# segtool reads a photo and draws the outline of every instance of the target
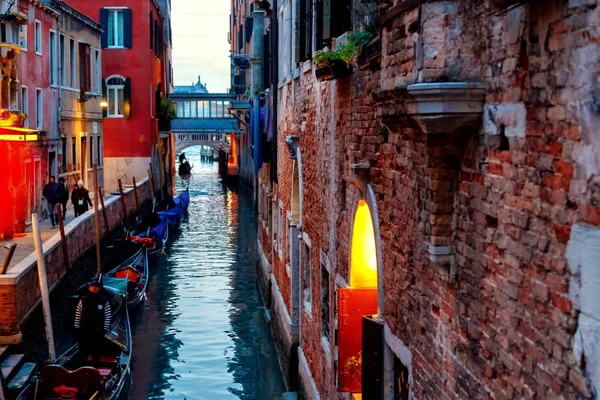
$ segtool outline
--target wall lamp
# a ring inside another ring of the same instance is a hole
[[[370,163],[367,161],[365,161],[360,163],[350,164],[350,167],[354,174],[354,179],[352,183],[359,191],[361,196],[361,200],[366,200],[368,189],[368,185],[370,177]]]

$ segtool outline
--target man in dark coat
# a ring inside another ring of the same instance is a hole
[[[56,229],[56,204],[60,203],[61,190],[61,186],[55,182],[55,177],[51,175],[49,182],[45,186],[43,190],[43,196],[46,200],[48,204],[49,214],[50,220],[52,225],[52,229]]]
[[[103,284],[100,276],[90,283],[89,292],[79,300],[76,310],[75,321],[74,325],[77,339],[78,339],[80,355],[86,360],[88,356],[92,356],[92,362],[98,362],[101,355],[102,345],[106,334],[110,331],[112,320],[112,313],[110,304],[103,294]]]
[[[65,182],[65,180],[63,177],[59,177],[58,181],[60,186],[61,186],[60,203],[62,206],[62,211],[63,221],[66,217],[67,207],[67,205],[69,198],[69,192],[68,187]]]
[[[179,163],[182,163],[187,160],[185,155],[186,154],[182,152],[179,157]]]
[[[82,215],[88,211],[88,204],[90,208],[92,205],[91,199],[90,199],[88,190],[84,188],[82,179],[79,181],[71,196],[72,204],[74,205],[75,217]]]

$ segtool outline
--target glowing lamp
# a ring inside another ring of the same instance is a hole
[[[350,287],[377,288],[377,261],[375,240],[372,217],[368,206],[363,199],[358,204],[354,221],[352,236],[350,279]]]
[[[100,104],[101,107],[103,108],[107,108],[108,106],[108,104],[106,100],[102,100]]]

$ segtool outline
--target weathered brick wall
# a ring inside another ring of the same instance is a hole
[[[578,310],[572,305],[569,289],[570,275],[564,253],[574,222],[600,225],[596,179],[600,171],[598,133],[600,51],[597,44],[600,9],[593,0],[551,1],[534,1],[509,9],[496,6],[501,2],[429,2],[397,16],[383,29],[381,71],[365,72],[355,69],[351,77],[327,83],[318,83],[309,67],[296,79],[280,88],[279,155],[279,183],[276,194],[288,213],[291,208],[292,165],[284,140],[287,135],[300,135],[303,188],[302,230],[311,240],[312,315],[302,312],[301,345],[322,398],[335,398],[333,367],[321,346],[320,253],[325,253],[334,269],[330,284],[332,306],[336,277],[348,281],[348,259],[352,205],[355,191],[351,186],[350,163],[370,161],[371,184],[377,200],[384,261],[384,319],[391,332],[412,351],[412,388],[415,398],[528,398],[589,397],[588,378],[573,354],[573,337],[577,327]],[[405,134],[410,129],[388,130],[377,115],[381,111],[371,95],[417,82],[474,81],[483,83],[487,93],[480,129],[460,143],[438,149],[434,159],[425,144]],[[428,259],[424,242],[437,233],[448,232],[455,259],[451,265],[433,263]],[[289,295],[289,281],[284,264],[274,263],[274,273],[282,293]],[[458,152],[458,164],[431,163],[444,158],[444,153]]]
[[[21,325],[28,315],[40,300],[40,294],[37,267],[34,253],[4,275],[0,276],[0,335],[12,335],[18,333]],[[78,220],[73,222],[65,227],[70,261],[72,266],[88,249],[95,245],[95,234],[93,209]],[[45,260],[49,288],[55,285],[64,274],[64,262],[62,248],[59,235],[56,240],[51,239],[45,243]],[[109,228],[112,231],[121,225],[122,217],[120,200],[106,203]],[[151,198],[149,181],[146,180],[138,183],[138,197],[140,204]],[[125,195],[127,209],[130,215],[135,209],[134,191],[129,189]],[[100,234],[104,235],[104,225],[102,214],[100,212]]]

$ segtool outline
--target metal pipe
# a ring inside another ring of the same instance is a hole
[[[39,223],[38,214],[34,213],[32,216],[32,225],[38,270],[38,274],[45,324],[46,335],[48,344],[49,361],[51,362],[56,359],[55,345],[54,341],[52,324],[48,285],[45,261],[43,249],[43,245]]]

